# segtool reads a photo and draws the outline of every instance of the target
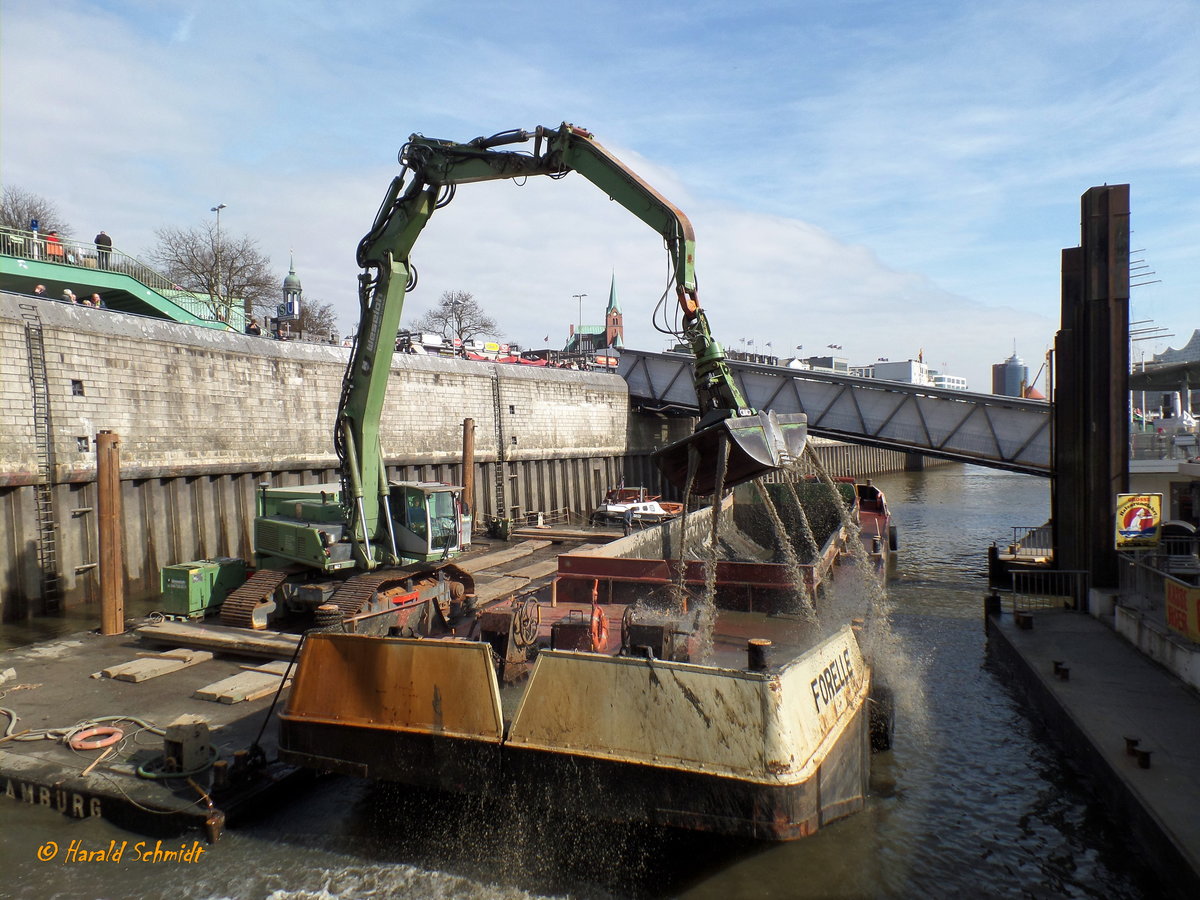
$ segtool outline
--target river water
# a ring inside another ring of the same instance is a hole
[[[0,898],[246,898],[334,900],[369,898],[677,897],[698,900],[725,898],[1158,897],[1165,889],[1131,852],[1116,824],[1098,807],[989,662],[982,620],[987,545],[1009,540],[1012,525],[1041,524],[1048,516],[1048,482],[1033,477],[954,465],[875,479],[887,496],[901,535],[900,577],[890,587],[894,641],[884,663],[899,699],[895,749],[875,757],[868,808],[801,841],[770,846],[649,829],[549,818],[513,802],[502,806],[408,789],[384,789],[354,780],[328,779],[225,836],[194,863],[134,862],[134,845],[142,839],[97,820],[72,821],[58,813],[0,798]],[[49,841],[99,850],[113,840],[130,842],[120,863],[39,862],[36,850]]]

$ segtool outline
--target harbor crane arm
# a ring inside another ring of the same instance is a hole
[[[670,256],[685,338],[694,353],[694,378],[701,414],[700,427],[692,437],[665,449],[659,463],[669,479],[682,487],[685,479],[697,493],[711,493],[717,485],[731,486],[781,464],[804,443],[803,424],[777,421],[748,407],[700,306],[694,266],[695,236],[690,222],[685,215],[583,130],[566,122],[559,127],[509,131],[463,143],[412,136],[399,154],[403,170],[391,183],[371,229],[358,244],[360,323],[342,387],[335,430],[335,444],[342,469],[343,495],[357,562],[368,570],[378,564],[370,541],[383,545],[381,526],[391,521],[386,507],[388,491],[379,438],[379,425],[405,292],[416,283],[410,252],[432,214],[451,200],[459,184],[542,175],[557,178],[576,171],[661,235]],[[534,141],[533,152],[494,149]],[[719,474],[707,474],[706,457],[715,456]],[[393,562],[386,551],[379,552],[383,562]]]

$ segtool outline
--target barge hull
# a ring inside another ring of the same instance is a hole
[[[431,735],[389,733],[370,728],[315,724],[284,727],[280,758],[295,766],[497,799],[517,798],[521,803],[566,814],[703,831],[756,840],[787,841],[808,836],[833,821],[863,809],[870,764],[870,745],[866,710],[861,709],[851,718],[811,780],[791,785],[757,784],[723,777],[561,753],[504,748]]]
[[[851,628],[845,627],[801,656],[764,672],[568,651],[543,651],[512,718],[503,716],[501,696],[486,644],[467,641],[418,640],[339,634],[310,635],[287,708],[280,717],[280,758],[290,764],[391,781],[511,799],[553,810],[613,820],[645,822],[766,840],[796,839],[863,807],[870,767],[869,675]]]

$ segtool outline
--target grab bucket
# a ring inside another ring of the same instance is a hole
[[[802,413],[778,415],[768,409],[753,416],[727,418],[699,429],[690,436],[656,452],[652,457],[667,480],[681,491],[686,490],[690,465],[694,468],[692,494],[712,495],[720,481],[726,489],[789,465],[800,457],[807,439],[807,416]],[[728,454],[723,481],[721,474],[723,452]]]

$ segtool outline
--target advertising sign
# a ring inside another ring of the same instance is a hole
[[[1200,588],[1191,587],[1173,580],[1165,580],[1166,610],[1166,620],[1169,628],[1194,642],[1200,642]]]
[[[1118,494],[1116,498],[1116,525],[1115,546],[1117,550],[1140,549],[1158,546],[1161,527],[1162,493],[1152,494]]]

